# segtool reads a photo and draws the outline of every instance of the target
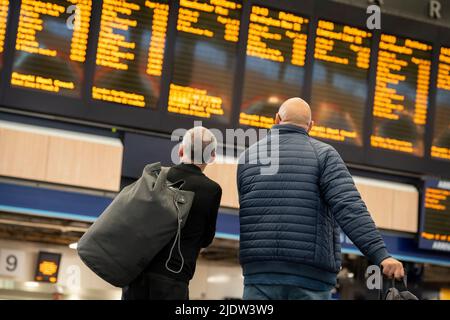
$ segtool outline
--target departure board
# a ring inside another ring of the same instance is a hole
[[[53,0],[49,1],[27,0],[22,0],[21,4],[13,68],[11,79],[11,86],[52,93],[64,96],[79,97],[81,93],[80,86],[84,79],[84,65],[86,58],[86,54],[91,17],[92,5],[92,0]],[[75,10],[68,10],[75,7]]]
[[[57,283],[60,266],[62,255],[58,253],[43,252],[41,251],[38,255],[38,259],[35,274],[34,280],[38,282],[42,282]]]
[[[3,66],[3,55],[5,44],[6,30],[8,18],[9,8],[9,0],[0,0],[0,70]]]
[[[440,181],[432,181],[428,183],[425,192],[424,210],[422,211],[420,237],[419,244],[422,248],[446,251],[450,252],[450,182]]]
[[[429,100],[429,90],[431,66],[431,56],[432,46],[415,40],[400,38],[392,35],[382,34],[379,47],[375,94],[373,108],[374,121],[371,142],[372,147],[420,156],[424,156],[424,136]]]
[[[175,53],[168,105],[168,111],[172,113],[193,116],[207,119],[211,118],[224,123],[228,123],[231,114],[233,87],[242,5],[236,1],[220,0],[180,0],[177,25],[177,34],[175,40]]]
[[[314,137],[362,146],[363,142],[363,125],[367,100],[368,84],[372,34],[367,31],[353,27],[339,24],[328,21],[320,20],[316,32],[312,86],[311,106],[315,125],[309,134]]]
[[[304,69],[306,54],[308,26],[308,19],[292,13],[252,5],[248,35],[243,96],[239,124],[265,128],[270,128],[274,123],[275,115],[281,103],[288,98],[301,96],[304,82]]]
[[[438,159],[450,160],[450,48],[443,47],[440,51],[437,85],[437,90],[436,109],[434,134],[431,157]]]
[[[149,1],[143,0],[103,0],[100,28],[96,60],[96,66],[92,91],[93,99],[127,106],[156,108],[160,93],[160,87],[165,47],[169,10],[168,0]]]

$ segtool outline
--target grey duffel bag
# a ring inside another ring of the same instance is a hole
[[[78,243],[78,253],[83,262],[100,277],[116,287],[124,287],[130,284],[144,269],[151,261],[155,255],[175,237],[166,265],[169,270],[175,273],[180,272],[184,264],[180,248],[180,234],[188,215],[194,196],[193,192],[179,190],[182,181],[171,183],[167,181],[167,175],[169,168],[161,167],[160,162],[145,167],[141,178],[134,183],[124,188],[83,236]],[[181,258],[182,263],[179,270],[171,270],[168,265],[176,245]]]

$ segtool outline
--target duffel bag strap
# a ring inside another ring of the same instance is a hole
[[[177,274],[181,273],[182,270],[184,266],[184,258],[181,251],[181,232],[182,220],[179,206],[178,205],[178,199],[174,199],[175,206],[176,206],[178,222],[178,226],[176,235],[170,251],[169,256],[166,262],[165,266],[167,270],[173,273]],[[170,260],[171,260],[173,255],[173,251],[176,245],[177,245],[177,247],[178,253],[181,259],[181,265],[179,269],[178,270],[174,270],[169,267]]]

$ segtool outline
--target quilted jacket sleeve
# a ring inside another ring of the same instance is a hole
[[[320,182],[321,193],[329,207],[338,224],[345,233],[368,259],[374,264],[379,265],[385,259],[389,257],[385,244],[370,215],[354,183],[353,179],[341,157],[334,148],[328,146],[318,153],[322,172]]]
[[[241,186],[242,172],[243,170],[246,165],[246,160],[248,156],[248,150],[247,150],[241,154],[238,160],[236,175],[237,191],[238,191],[239,201],[240,201],[241,190],[242,184]]]

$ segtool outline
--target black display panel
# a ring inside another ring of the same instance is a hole
[[[18,25],[13,67],[11,77],[11,83],[13,87],[25,88],[38,91],[57,94],[61,96],[76,97],[81,97],[81,89],[84,79],[84,67],[86,56],[92,8],[92,0],[53,0],[49,1],[27,0],[22,0]]]
[[[450,181],[428,180],[425,185],[424,203],[421,214],[421,218],[419,234],[419,247],[425,249],[430,249],[450,252]]]
[[[431,66],[432,46],[428,44],[411,39],[397,37],[392,35],[382,34],[379,46],[375,93],[373,107],[373,129],[371,139],[371,146],[376,149],[382,149],[423,157],[424,153],[425,129],[429,104],[429,93]]]
[[[283,100],[297,95],[310,100],[317,126],[310,134],[333,144],[347,163],[420,174],[426,173],[450,179],[448,133],[449,129],[448,60],[448,45],[448,29],[389,15],[384,16],[382,30],[374,30],[372,37],[362,37],[362,43],[352,43],[349,38],[361,36],[365,23],[365,10],[336,2],[312,1],[300,2],[281,0],[239,2],[223,0],[26,0],[16,1],[0,0],[0,57],[1,79],[0,105],[9,112],[30,112],[37,116],[51,115],[63,120],[118,127],[122,130],[169,133],[174,129],[191,127],[195,117],[204,118],[205,125],[223,130],[243,126],[271,127],[276,110]],[[66,24],[75,17],[81,18],[82,24],[73,31]],[[75,15],[69,8],[77,5],[80,10]],[[428,89],[432,94],[432,104],[428,102]],[[369,54],[372,63],[367,70]],[[332,29],[326,24],[333,20]]]
[[[222,123],[229,123],[231,114],[234,75],[237,56],[242,5],[236,1],[220,0],[181,0],[178,16],[172,79],[170,85],[168,105],[168,112],[215,120]]]
[[[322,139],[335,141],[359,146],[363,146],[363,125],[366,112],[371,46],[372,33],[358,28],[323,20],[319,20],[316,32],[312,86],[311,106],[315,125],[309,135]]]
[[[3,65],[3,55],[5,47],[5,41],[7,25],[9,10],[9,0],[0,0],[0,70],[2,69]]]
[[[442,47],[440,50],[437,82],[436,105],[436,110],[434,122],[434,127],[433,140],[431,152],[431,156],[436,159],[445,160],[450,161],[450,48]]]
[[[60,266],[61,259],[62,255],[57,253],[39,252],[34,281],[40,282],[57,283]]]
[[[169,11],[168,1],[164,0],[151,1],[141,0],[124,1],[110,0],[103,0],[99,37],[97,47],[96,65],[92,93],[92,99],[130,106],[156,108],[159,99]]]
[[[304,68],[306,56],[307,39],[309,20],[299,15],[280,10],[272,9],[260,6],[252,6],[249,26],[244,79],[243,96],[239,121],[241,125],[269,128],[273,125],[276,112],[283,101],[292,97],[302,96],[304,80]]]

